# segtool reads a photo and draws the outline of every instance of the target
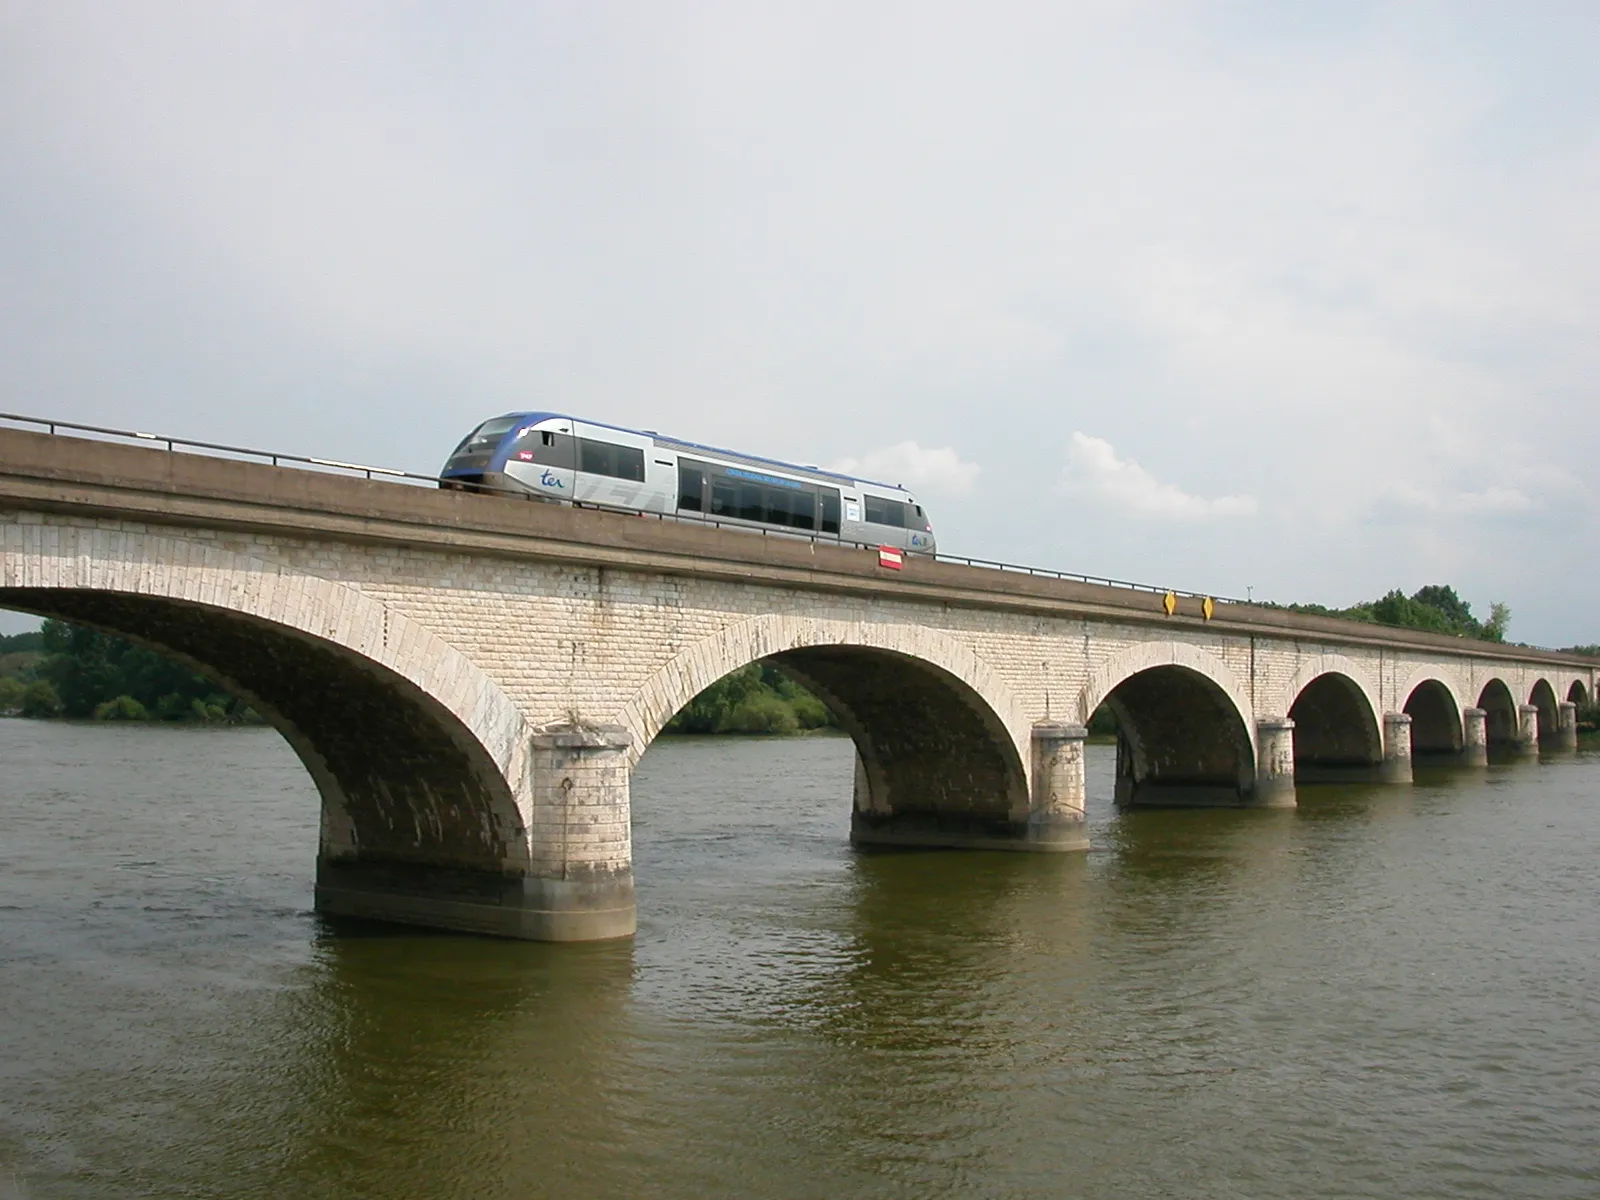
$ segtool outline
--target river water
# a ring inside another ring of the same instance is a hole
[[[272,731],[90,726],[0,720],[0,1196],[53,1197],[1295,1197],[1588,1197],[1600,1196],[1600,755],[1472,772],[1425,773],[1414,788],[1303,788],[1298,811],[1116,813],[1109,805],[1111,752],[1090,747],[1093,852],[1077,856],[852,852],[847,842],[851,746],[839,738],[662,740],[640,762],[633,789],[640,929],[631,943],[553,946],[325,925],[310,910],[318,802],[306,773]]]

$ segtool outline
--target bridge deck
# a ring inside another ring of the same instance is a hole
[[[1592,666],[1584,657],[1530,647],[1490,643],[1251,605],[1219,601],[1208,623],[1196,598],[1183,596],[1173,617],[1163,612],[1162,594],[907,556],[903,571],[881,569],[872,551],[801,538],[472,494],[24,430],[0,429],[0,502],[32,509],[286,534],[305,534],[670,573],[704,578],[755,581],[861,595],[929,599],[956,606],[1029,611],[1058,617],[1074,615],[1283,638],[1297,635],[1350,645],[1469,652],[1475,657]]]

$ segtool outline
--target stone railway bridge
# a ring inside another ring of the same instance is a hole
[[[1576,746],[1575,704],[1595,694],[1595,660],[1224,603],[1209,622],[1189,598],[1169,617],[1154,594],[915,559],[894,573],[865,550],[9,429],[0,431],[0,604],[100,627],[173,653],[250,702],[287,738],[310,772],[323,802],[316,902],[326,912],[560,941],[626,935],[635,929],[629,798],[630,769],[672,715],[709,683],[754,660],[769,660],[824,698],[858,749],[850,834],[856,843],[1057,850],[1084,848],[1083,725],[1102,702],[1120,718],[1116,792],[1121,804],[1294,805],[1296,781],[1357,777],[1409,782],[1413,754],[1483,765],[1495,746],[1508,756]]]

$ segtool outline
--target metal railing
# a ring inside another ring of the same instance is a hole
[[[94,425],[0,412],[0,421],[39,427],[54,435],[62,431],[164,446],[169,453],[181,448],[266,462],[274,466],[309,468],[358,474],[369,480],[378,479],[417,485],[463,487],[458,481],[396,469]],[[1242,605],[1248,601],[1205,593],[1136,582],[945,553],[927,554],[911,551],[925,558],[972,567],[1163,595],[1169,592],[1179,597]],[[757,527],[745,522],[727,522],[709,514],[661,513],[587,501],[573,501],[574,506],[635,516],[728,529],[830,545],[876,550],[879,543],[858,541],[821,532]],[[515,496],[505,490],[468,486],[464,488],[490,496]]]

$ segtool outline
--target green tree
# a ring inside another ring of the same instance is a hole
[[[1427,585],[1408,597],[1398,589],[1392,590],[1377,601],[1345,610],[1338,615],[1384,624],[1492,641],[1503,641],[1511,616],[1510,607],[1503,603],[1492,604],[1489,621],[1481,622],[1473,616],[1470,605],[1449,585]]]
[[[1470,605],[1461,599],[1452,586],[1444,585],[1428,585],[1417,590],[1410,599],[1416,603],[1426,606],[1442,614],[1452,629],[1463,630],[1477,624],[1471,613]]]
[[[1481,636],[1485,640],[1502,643],[1512,614],[1508,604],[1501,602],[1492,602],[1490,610],[1490,618],[1483,624]]]
[[[773,691],[764,688],[748,693],[732,711],[719,731],[759,734],[792,734],[799,731],[800,724],[791,706]]]
[[[55,620],[46,621],[43,631],[44,648],[48,656],[41,673],[53,687],[61,711],[70,717],[90,717],[99,703],[112,698],[121,691],[116,669],[109,657],[112,639],[94,630]]]
[[[34,680],[26,686],[21,703],[21,713],[23,717],[38,718],[46,718],[60,715],[62,708],[61,702],[54,688],[48,680]]]
[[[0,655],[36,651],[43,649],[43,631],[29,631],[11,635],[0,635]]]
[[[730,673],[701,692],[668,723],[665,733],[791,733],[833,725],[833,716],[824,704],[771,663],[755,662]]]
[[[667,732],[696,733],[722,732],[730,715],[746,697],[761,687],[761,664],[752,663],[721,678],[700,693],[674,717],[667,727]]]
[[[123,694],[97,705],[93,713],[95,720],[106,721],[143,721],[149,718],[144,706],[130,696]]]
[[[64,714],[73,717],[91,717],[100,706],[125,696],[162,720],[244,720],[245,706],[218,691],[214,683],[161,653],[114,636],[58,620],[48,620],[40,634],[46,657],[36,670],[55,687]]]
[[[26,687],[22,680],[12,677],[0,678],[0,713],[10,713],[18,710],[21,706]]]

